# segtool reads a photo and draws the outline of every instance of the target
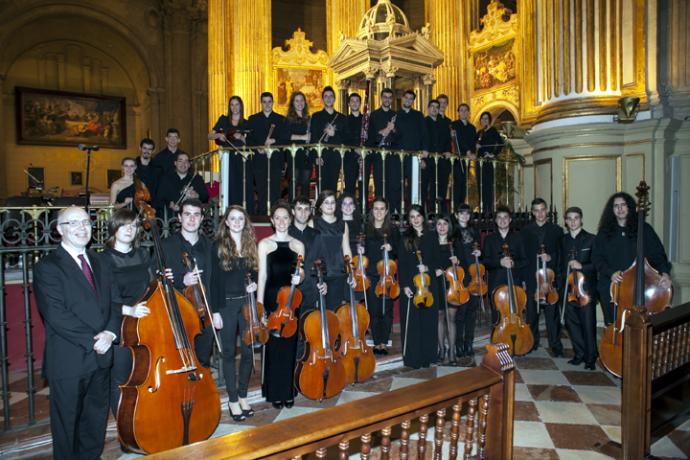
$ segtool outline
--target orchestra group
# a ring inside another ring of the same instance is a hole
[[[483,236],[473,224],[473,211],[465,202],[464,169],[442,157],[438,165],[444,178],[438,190],[458,186],[452,214],[442,199],[442,210],[429,222],[428,208],[435,200],[428,175],[422,174],[422,189],[429,192],[422,205],[409,205],[399,226],[392,218],[409,192],[401,189],[400,175],[408,175],[409,164],[397,161],[383,166],[381,156],[368,155],[363,170],[373,172],[376,195],[362,216],[356,203],[359,162],[356,156],[344,158],[342,194],[336,194],[341,164],[340,154],[325,148],[320,159],[301,152],[294,157],[296,191],[290,202],[279,197],[282,170],[293,171],[290,157],[255,155],[248,171],[252,178],[244,183],[233,178],[227,185],[231,199],[212,239],[201,233],[209,193],[200,177],[190,171],[190,157],[179,149],[180,133],[171,128],[165,137],[167,147],[152,158],[155,142],[142,139],[139,158],[123,160],[124,177],[113,187],[115,207],[108,228],[110,236],[103,252],[88,250],[92,223],[83,208],[69,207],[58,215],[59,248],[39,261],[34,272],[34,287],[47,332],[44,370],[51,386],[50,413],[55,458],[98,458],[103,446],[109,409],[123,431],[137,406],[131,390],[144,382],[138,367],[154,373],[156,383],[139,393],[156,393],[166,364],[146,356],[140,331],[154,314],[152,286],[158,285],[170,324],[178,325],[187,301],[197,317],[196,332],[187,345],[194,353],[182,370],[192,372],[183,385],[204,378],[193,369],[208,369],[217,347],[232,420],[240,423],[255,414],[247,399],[251,373],[260,374],[262,395],[276,408],[291,408],[298,393],[318,401],[337,395],[345,385],[359,383],[373,375],[377,355],[389,354],[395,312],[399,318],[403,365],[419,369],[436,364],[474,366],[474,326],[481,311],[492,317],[494,341],[506,336],[512,353],[521,356],[539,348],[539,315],[544,314],[549,351],[555,357],[564,356],[561,329],[563,321],[573,346],[572,365],[593,369],[597,360],[596,305],[601,301],[605,325],[616,324],[616,301],[608,292],[635,260],[638,231],[635,199],[622,191],[611,196],[602,212],[596,237],[583,229],[583,210],[574,206],[565,210],[563,227],[549,220],[548,203],[537,197],[531,203],[532,222],[516,231],[509,207],[494,207],[492,172],[487,167],[478,177],[485,209],[494,209],[494,232]],[[391,110],[392,90],[381,92],[381,106],[365,120],[366,136],[362,134],[361,98],[356,93],[349,97],[350,115],[334,111],[335,92],[329,86],[322,91],[324,110],[310,115],[303,93],[292,94],[287,118],[272,112],[272,94],[261,94],[262,111],[244,120],[242,99],[234,95],[208,138],[237,146],[320,142],[335,144],[384,146],[427,152],[449,152],[452,140],[461,156],[492,158],[501,142],[488,113],[482,114],[479,135],[468,121],[469,105],[460,104],[458,120],[451,123],[445,115],[447,96],[431,100],[427,118],[412,108],[415,93],[406,91],[399,111]],[[140,246],[149,201],[156,209],[179,218],[180,230],[154,245],[154,254]],[[656,232],[644,223],[644,255],[660,276],[660,286],[671,289],[671,266]],[[258,242],[250,216],[268,213],[274,233]],[[320,166],[322,185],[314,205],[307,195],[314,166]],[[123,448],[147,452],[143,445],[120,433]],[[188,339],[174,327],[178,352]],[[146,184],[151,196],[140,197],[138,180]],[[205,409],[188,409],[186,424]],[[247,209],[239,205],[246,185]],[[269,181],[276,186],[252,188]]]

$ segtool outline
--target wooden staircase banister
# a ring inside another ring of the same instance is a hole
[[[485,394],[487,403],[485,418],[486,430],[486,458],[510,458],[512,454],[512,421],[514,394],[514,365],[504,344],[487,345],[488,352],[478,367],[381,394],[237,433],[152,455],[153,459],[201,458],[208,459],[236,458],[241,459],[270,458],[293,458],[325,448],[338,446],[342,442],[395,426],[409,420],[437,412],[465,401],[480,400]]]

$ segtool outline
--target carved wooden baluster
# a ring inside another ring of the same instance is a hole
[[[409,420],[404,420],[401,425],[400,450],[400,458],[403,460],[407,460],[409,455],[409,438],[410,434],[409,432],[411,421]]]
[[[673,350],[672,369],[676,369],[679,365],[679,353],[680,349],[679,345],[681,336],[680,335],[680,327],[673,328]]]
[[[435,438],[434,459],[437,460],[442,460],[443,433],[445,422],[445,409],[441,409],[436,412],[436,418],[434,438]]]
[[[468,460],[471,456],[474,445],[475,413],[476,415],[477,400],[473,398],[469,400],[469,407],[467,415],[465,437],[464,459]]]
[[[489,408],[490,398],[490,394],[488,393],[482,397],[482,404],[480,408],[479,427],[479,437],[478,448],[479,450],[478,455],[480,459],[484,459],[485,457],[486,433],[488,421]]]
[[[419,432],[418,436],[418,459],[424,459],[426,450],[426,440],[428,424],[429,417],[427,413],[419,418],[420,424]]]
[[[348,453],[349,447],[349,440],[342,440],[338,445],[338,456],[339,460],[347,460],[349,457]]]
[[[320,458],[326,458],[327,454],[327,448],[320,448],[315,451],[316,458],[322,459]]]
[[[361,446],[361,453],[360,458],[363,460],[368,460],[370,455],[371,447],[371,433],[366,433],[360,437],[362,445]]]
[[[657,378],[659,370],[659,350],[660,346],[659,342],[659,338],[658,334],[653,336],[652,355],[652,372],[653,378]]]
[[[391,433],[391,427],[386,427],[381,430],[382,439],[381,442],[381,460],[389,460],[391,441],[390,437]]]
[[[669,366],[670,344],[670,336],[669,331],[664,331],[664,347],[663,360],[662,375],[667,373]]]
[[[684,364],[690,361],[690,324],[686,323],[684,326],[683,343],[682,361],[681,364]]]
[[[458,402],[452,406],[452,411],[453,411],[451,420],[450,441],[450,449],[449,459],[454,460],[457,458],[458,448],[459,432],[459,428],[461,416],[461,411],[462,407],[461,402]]]

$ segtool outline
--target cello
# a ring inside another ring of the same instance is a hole
[[[449,305],[458,306],[463,305],[469,301],[470,291],[462,284],[465,274],[463,268],[458,264],[454,254],[453,241],[449,239],[448,243],[450,251],[451,257],[453,259],[452,266],[447,268],[444,273],[447,284],[446,299]]]
[[[433,296],[430,290],[430,282],[431,282],[429,274],[418,268],[418,274],[414,276],[413,281],[415,288],[415,292],[413,297],[413,301],[417,307],[424,307],[429,308],[433,306],[434,300]],[[423,261],[421,256],[421,252],[417,247],[415,242],[415,251],[419,266],[423,265]]]
[[[290,287],[284,286],[280,288],[277,295],[276,302],[277,306],[276,310],[269,315],[267,326],[272,336],[277,337],[289,338],[293,336],[297,329],[297,319],[294,312],[300,305],[302,301],[302,292],[292,283]],[[300,275],[303,259],[302,255],[298,255],[294,275]]]
[[[554,286],[555,274],[553,270],[547,267],[547,263],[540,255],[546,254],[544,245],[542,244],[538,255],[537,256],[537,266],[538,268],[536,274],[537,284],[537,301],[546,303],[549,305],[553,305],[558,302],[559,296],[557,291]]]
[[[335,313],[326,309],[325,296],[319,292],[319,309],[306,314],[302,328],[302,334],[305,340],[305,350],[303,356],[298,364],[295,378],[297,387],[302,394],[309,399],[320,401],[338,395],[343,389],[346,383],[346,375],[340,352],[335,349],[335,343],[339,333],[339,321]],[[319,284],[323,283],[323,277],[320,259],[315,259],[314,268]]]
[[[346,384],[360,383],[369,379],[375,371],[375,358],[371,349],[367,344],[365,337],[370,321],[370,317],[366,307],[363,303],[357,302],[354,295],[355,290],[348,282],[350,300],[339,307],[336,312],[340,327],[341,341],[340,349],[346,377]],[[350,282],[355,275],[354,263],[350,261],[349,257],[345,255],[345,269]]]
[[[614,305],[614,322],[606,327],[599,346],[600,359],[605,368],[615,376],[621,378],[623,374],[622,364],[623,336],[627,314],[634,307],[644,308],[649,315],[656,314],[670,307],[672,298],[672,287],[664,288],[660,285],[661,274],[653,268],[644,256],[644,226],[645,216],[650,205],[648,198],[649,186],[642,180],[637,188],[636,195],[638,199],[637,214],[637,224],[636,257],[631,266],[622,273],[623,280],[619,283],[612,282],[610,288],[611,299]]]
[[[260,348],[267,343],[269,334],[268,329],[263,321],[264,315],[264,309],[262,304],[256,301],[255,292],[246,292],[246,302],[243,306],[242,310],[247,326],[242,334],[242,339],[244,343],[254,349]],[[252,283],[251,276],[248,272],[246,275],[245,287]]]
[[[523,317],[526,304],[526,294],[523,288],[515,285],[511,268],[506,268],[507,274],[507,285],[502,285],[495,289],[493,295],[494,303],[500,314],[500,318],[492,332],[492,343],[502,342],[508,345],[510,354],[521,356],[532,350],[534,343],[534,338],[530,329],[524,322]],[[503,244],[502,248],[505,257],[510,257],[509,244]]]
[[[150,310],[150,314],[141,318],[126,316],[123,321],[121,338],[123,345],[130,348],[133,356],[132,372],[126,384],[120,386],[121,398],[116,417],[119,442],[128,449],[140,453],[153,453],[208,439],[215,430],[220,420],[220,398],[210,370],[199,363],[194,348],[194,338],[201,333],[201,325],[196,309],[182,294],[174,289],[172,283],[164,276],[166,264],[161,248],[160,236],[155,221],[155,211],[143,202],[139,202],[141,211],[146,217],[145,226],[151,227],[158,273],[139,302],[145,301]]]
[[[375,294],[379,297],[387,297],[392,300],[398,298],[400,293],[400,288],[397,277],[397,265],[395,261],[390,259],[389,252],[385,247],[388,244],[387,239],[387,234],[384,233],[383,238],[383,247],[382,251],[383,255],[382,259],[377,264],[377,271],[379,275],[379,281],[375,288]]]

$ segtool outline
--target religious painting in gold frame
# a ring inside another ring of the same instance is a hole
[[[298,28],[293,34],[291,39],[286,40],[285,47],[275,47],[272,51],[274,110],[283,113],[287,113],[290,96],[294,91],[300,91],[305,94],[310,114],[322,109],[321,93],[324,86],[331,84],[328,69],[328,55],[322,50],[310,51],[314,43],[307,39],[305,32]]]
[[[475,52],[472,56],[473,70],[473,88],[475,92],[489,90],[494,87],[509,83],[516,79],[516,58],[514,50],[515,39],[511,40],[489,48]]]

